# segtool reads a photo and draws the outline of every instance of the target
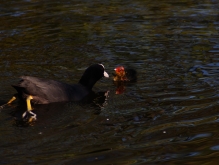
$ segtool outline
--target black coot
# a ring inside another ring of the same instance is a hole
[[[46,79],[28,76],[22,76],[21,79],[18,84],[12,86],[17,90],[17,94],[14,95],[14,96],[7,104],[11,103],[17,97],[27,102],[27,111],[22,115],[24,119],[27,113],[27,112],[31,114],[32,118],[36,118],[36,114],[35,114],[31,111],[32,109],[30,102],[36,104],[46,104],[54,102],[58,102],[77,101],[81,100],[86,96],[92,91],[92,88],[97,81],[103,77],[109,77],[109,76],[105,71],[105,67],[101,64],[94,64],[87,68],[81,78],[77,84],[72,85],[57,81]]]

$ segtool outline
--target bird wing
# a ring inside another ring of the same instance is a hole
[[[42,98],[46,100],[48,100],[48,102],[53,102],[72,101],[77,101],[81,99],[86,95],[88,94],[88,92],[86,88],[79,84],[72,85],[57,81],[53,80],[46,79],[29,76],[22,76],[21,79],[22,79],[20,85],[21,87],[25,88],[26,93],[32,95],[39,97],[37,98]]]

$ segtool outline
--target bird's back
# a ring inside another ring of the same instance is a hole
[[[53,102],[75,101],[76,101],[80,100],[88,94],[89,92],[86,88],[79,84],[71,85],[62,82],[46,79],[28,76],[22,76],[20,81],[17,85],[12,85],[17,91],[19,96],[21,99],[25,99],[29,95],[33,96],[33,98],[32,102],[36,104],[47,104]]]

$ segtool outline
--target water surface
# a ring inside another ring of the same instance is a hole
[[[77,83],[85,69],[93,63],[104,63],[107,72],[112,73],[115,66],[122,65],[134,68],[138,71],[138,82],[125,85],[124,92],[118,95],[114,93],[117,88],[111,79],[103,79],[95,85],[94,90],[98,95],[93,99],[77,103],[54,104],[33,107],[39,119],[28,126],[14,120],[20,110],[27,108],[18,102],[13,103],[0,112],[0,148],[0,164],[115,164],[214,164],[218,163],[219,149],[218,136],[219,120],[218,85],[219,52],[218,25],[218,2],[213,0],[209,1],[198,1],[182,0],[177,2],[168,0],[162,1],[98,1],[57,1],[25,0],[9,1],[3,0],[0,5],[0,97],[0,104],[5,102],[16,92],[10,85],[17,82],[20,75],[29,75],[63,81],[69,83]],[[107,98],[103,98],[103,92],[109,91]]]

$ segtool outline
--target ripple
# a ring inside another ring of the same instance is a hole
[[[94,63],[104,63],[107,71],[112,73],[115,66],[122,65],[135,68],[139,74],[137,82],[124,84],[124,92],[119,95],[115,93],[116,88],[111,79],[102,80],[95,84],[94,92],[110,91],[109,96],[101,105],[96,99],[88,103],[72,103],[38,106],[34,107],[39,119],[31,125],[24,125],[14,120],[18,110],[24,110],[26,106],[16,102],[1,111],[0,116],[2,123],[0,127],[1,164],[71,164],[187,164],[191,162],[195,164],[214,164],[218,163],[217,157],[218,125],[219,118],[218,113],[218,69],[219,65],[218,50],[218,16],[217,1],[205,2],[185,2],[151,1],[147,3],[140,1],[102,1],[96,0],[91,3],[87,1],[33,1],[29,0],[19,1],[2,1],[1,5],[0,18],[2,25],[0,31],[1,54],[0,59],[0,73],[1,103],[5,102],[16,92],[9,86],[15,82],[20,75],[30,75],[54,79],[71,83],[77,82],[85,68]]]

